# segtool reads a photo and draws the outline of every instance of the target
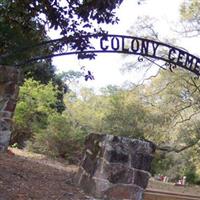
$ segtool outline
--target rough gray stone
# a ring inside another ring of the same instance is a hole
[[[134,168],[144,170],[146,171],[150,171],[151,163],[153,159],[153,156],[151,154],[143,153],[132,153],[131,156],[131,167]]]
[[[20,75],[21,75],[19,70],[14,67],[4,66],[0,66],[0,151],[6,151],[7,147],[8,147],[11,133],[12,119],[13,114],[15,109],[19,90],[19,86],[21,79]]]
[[[115,136],[109,135],[105,135],[91,134],[86,138],[84,155],[77,177],[78,183],[81,188],[87,193],[92,195],[96,198],[114,200],[130,199],[131,200],[142,200],[143,192],[147,186],[149,177],[149,172],[151,163],[155,149],[155,145],[151,142],[142,140],[132,139],[124,137]]]
[[[138,170],[134,170],[133,173],[133,178],[132,183],[135,185],[139,186],[144,189],[147,187],[149,178],[150,178],[149,174],[146,172]]]
[[[9,144],[11,133],[11,131],[7,130],[5,131],[0,131],[0,152],[4,152],[7,148]]]

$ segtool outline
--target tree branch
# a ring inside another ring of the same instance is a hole
[[[200,111],[198,112],[196,112],[192,114],[187,118],[182,120],[175,123],[172,128],[173,128],[178,124],[183,123],[192,119],[192,117],[200,113]]]
[[[164,151],[168,153],[172,152],[179,153],[192,147],[196,145],[197,145],[200,140],[200,138],[198,138],[198,139],[192,142],[192,143],[185,146],[179,148],[166,146],[160,147],[162,146],[156,146],[156,149],[162,151]]]
[[[159,94],[165,90],[166,88],[172,84],[173,84],[177,81],[175,80],[171,82],[168,82],[163,88],[156,92],[145,96],[146,97],[154,96]]]
[[[60,42],[64,40],[65,38],[66,40],[66,37],[62,37],[60,38],[54,39],[41,42],[32,46],[29,46],[23,47],[19,49],[17,49],[10,53],[6,53],[2,55],[0,55],[0,60],[6,57],[12,56],[14,54],[20,52],[20,53],[28,50],[34,48],[43,46],[49,44],[57,42]]]

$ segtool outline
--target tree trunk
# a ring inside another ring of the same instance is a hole
[[[21,79],[21,75],[20,70],[14,67],[6,66],[0,66],[0,152],[3,152],[7,150],[10,141],[12,126],[12,119],[15,109],[19,91],[19,87]]]

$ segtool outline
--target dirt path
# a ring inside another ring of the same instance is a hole
[[[69,166],[65,167],[65,165],[61,163],[48,159],[45,157],[40,155],[28,153],[22,151],[11,149],[14,155],[10,152],[7,154],[0,154],[0,200],[64,200],[84,200],[89,198],[86,196],[74,186],[72,185],[72,181],[73,173],[77,168],[74,166]]]
[[[157,190],[153,190],[147,189],[145,192],[144,196],[144,200],[199,200],[200,198],[200,196],[191,195],[187,195],[182,193],[175,193],[170,191],[166,192],[161,191]]]
[[[43,155],[35,154],[28,152],[15,149],[10,149],[9,153],[3,154],[0,153],[0,200],[92,200],[93,198],[87,196],[82,192],[74,185],[72,180],[77,170],[77,166],[71,166],[63,160],[56,161],[48,158]],[[200,195],[200,187],[176,187],[172,184],[166,184],[161,182],[155,181],[150,181],[149,184],[148,189],[152,190],[153,189],[165,191],[176,192],[184,194]]]
[[[154,189],[161,191],[166,191],[174,193],[179,193],[189,195],[193,195],[200,196],[200,187],[198,186],[174,186],[174,184],[172,183],[164,183],[159,181],[155,181],[154,179],[154,181],[150,180],[148,184],[148,188],[146,189],[152,190],[156,190]]]

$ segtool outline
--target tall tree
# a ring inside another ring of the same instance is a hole
[[[197,0],[190,0],[188,1],[184,1],[181,6],[180,11],[182,23],[183,32],[186,36],[195,37],[193,36],[198,36],[200,33],[200,2]]]
[[[1,66],[8,65],[18,67],[26,73],[34,75],[38,78],[39,74],[43,81],[54,75],[54,69],[51,62],[51,57],[57,52],[61,53],[68,48],[82,51],[92,47],[87,36],[103,33],[102,29],[94,26],[94,22],[98,24],[115,24],[118,20],[114,14],[115,8],[121,4],[123,0],[114,0],[98,1],[94,0],[90,1],[72,0],[66,0],[62,1],[54,0],[14,0],[0,0],[0,66],[1,70],[5,72],[4,75],[6,75],[6,71],[11,70]],[[6,149],[9,141],[10,133],[11,120],[16,104],[18,90],[17,83],[11,83],[16,90],[12,90],[15,95],[11,92],[9,96],[5,93],[1,100],[2,108],[1,113],[9,112],[10,119],[0,118],[0,151]],[[61,38],[52,40],[47,36],[48,29],[54,29],[60,31]],[[80,54],[78,58],[86,58],[84,57],[94,58],[96,55],[91,55]],[[7,88],[6,84],[5,79],[0,82],[3,88]],[[12,74],[19,71],[12,70]],[[35,63],[31,68],[30,63]],[[44,71],[44,65],[47,66]],[[5,129],[4,124],[6,124],[6,132]]]
[[[44,56],[49,54],[49,49],[51,52],[64,51],[66,46],[81,51],[87,48],[92,48],[92,47],[87,36],[101,33],[103,32],[101,28],[95,27],[94,22],[98,24],[115,24],[118,20],[114,15],[115,8],[121,4],[123,0],[89,1],[71,0],[67,1],[47,0],[38,1],[32,0],[18,0],[14,1],[6,0],[1,0],[0,4],[1,34],[1,52],[0,63],[5,64],[17,65],[26,63],[31,60],[32,57],[39,56]],[[61,38],[59,39],[49,41],[47,34],[48,29],[54,29],[60,31]],[[33,59],[32,61],[38,61]]]

